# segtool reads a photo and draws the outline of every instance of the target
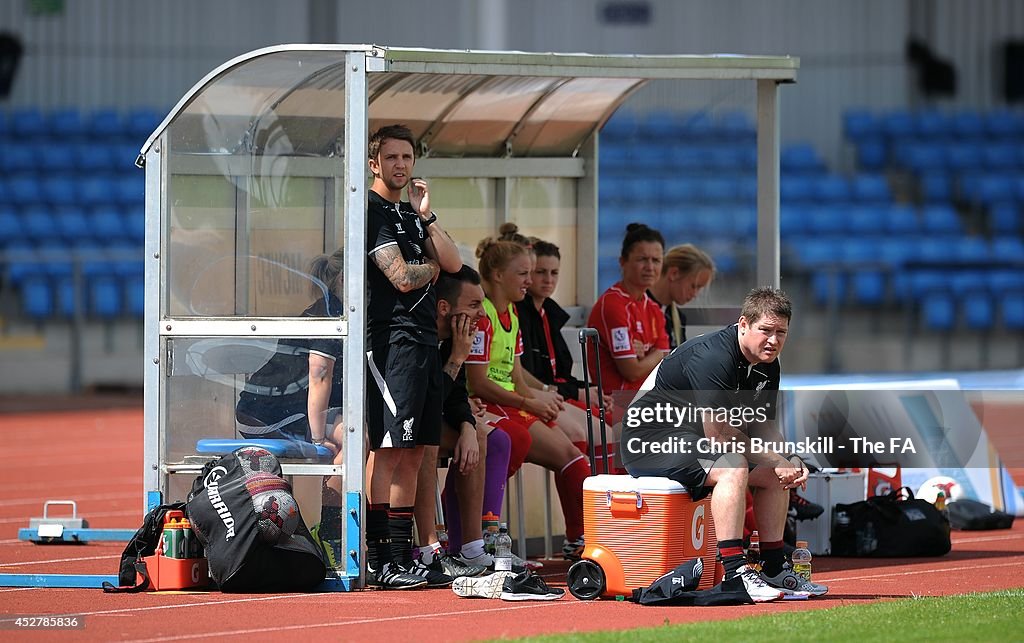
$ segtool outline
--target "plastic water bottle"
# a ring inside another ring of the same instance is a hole
[[[808,581],[811,581],[812,567],[812,555],[809,550],[807,541],[802,540],[798,540],[796,544],[796,549],[792,552],[791,556],[793,572]]]
[[[499,529],[500,524],[498,516],[490,512],[483,515],[482,520],[484,546],[485,552],[493,555],[494,551],[494,545]]]
[[[761,567],[761,555],[760,550],[759,535],[757,530],[753,530],[750,537],[750,541],[747,550],[747,565],[756,570],[760,571]]]
[[[498,534],[495,541],[494,566],[495,571],[512,571],[512,543],[506,523],[501,523]]]

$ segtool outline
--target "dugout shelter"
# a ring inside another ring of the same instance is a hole
[[[344,464],[336,464],[306,443],[288,452],[283,468],[299,488],[313,481],[309,504],[299,497],[306,522],[317,522],[319,481],[323,475],[343,474],[346,523],[342,537],[349,556],[331,578],[345,590],[362,585],[363,431],[365,372],[365,208],[369,179],[366,158],[367,134],[383,124],[406,123],[418,138],[416,174],[431,180],[432,206],[458,243],[469,249],[508,219],[530,232],[557,242],[563,248],[563,302],[589,306],[596,299],[598,262],[613,260],[598,253],[598,156],[601,127],[628,98],[649,84],[743,83],[756,121],[756,276],[759,284],[779,284],[779,84],[795,82],[800,60],[790,57],[715,55],[640,56],[437,50],[357,45],[281,45],[253,51],[222,64],[188,91],[143,145],[137,164],[145,168],[146,192],[144,386],[146,507],[185,496],[203,462],[211,458],[208,439],[237,440],[235,406],[242,390],[269,397],[305,386],[301,377],[275,386],[252,386],[247,380],[292,338],[329,337],[343,340],[345,418]],[[314,256],[345,248],[343,310],[338,317],[299,317],[321,287],[306,269]]]

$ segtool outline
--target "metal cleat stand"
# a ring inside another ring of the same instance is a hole
[[[18,529],[18,539],[32,542],[36,544],[84,544],[90,541],[129,541],[135,533],[135,529],[89,529],[87,520],[78,516],[76,502],[72,500],[49,500],[44,503],[43,516],[30,519],[29,528]],[[50,507],[60,505],[71,507],[71,515],[67,517],[54,517],[49,514]]]

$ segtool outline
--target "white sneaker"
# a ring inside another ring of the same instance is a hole
[[[544,564],[539,561],[527,560],[521,558],[512,552],[511,557],[514,568],[520,567],[534,571],[543,568]]]
[[[473,577],[460,577],[453,580],[452,590],[457,596],[464,597],[501,598],[504,581],[515,576],[514,572],[502,571],[483,576]]]
[[[820,584],[814,583],[805,579],[801,576],[795,573],[789,563],[785,563],[782,570],[778,575],[770,577],[766,575],[762,572],[761,575],[766,583],[772,587],[780,589],[787,595],[796,595],[819,596],[825,595],[828,591],[828,587]]]
[[[735,575],[741,579],[744,585],[746,592],[755,603],[768,602],[777,600],[783,597],[783,592],[776,588],[769,586],[762,575],[754,569],[745,564],[737,569]]]
[[[484,552],[476,556],[468,557],[463,553],[459,553],[455,557],[461,564],[477,566],[478,565],[486,568],[493,569],[494,560],[492,555]]]

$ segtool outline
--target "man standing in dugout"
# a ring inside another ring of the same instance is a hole
[[[371,452],[367,465],[368,500],[366,522],[367,558],[367,584],[388,589],[407,589],[426,585],[428,580],[412,571],[412,526],[417,477],[425,445],[438,445],[441,431],[441,367],[439,363],[434,284],[441,270],[457,273],[463,264],[454,242],[437,222],[437,215],[431,211],[427,182],[413,177],[415,140],[411,131],[403,125],[389,125],[371,135],[368,146],[368,166],[374,178],[368,197],[367,217],[368,345],[367,423]],[[402,191],[407,189],[409,201],[402,201]]]

